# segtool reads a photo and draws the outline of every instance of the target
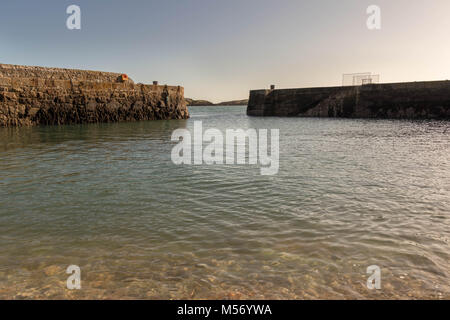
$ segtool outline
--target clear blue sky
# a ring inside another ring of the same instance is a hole
[[[31,1],[15,0],[2,2],[0,9],[0,62],[4,63],[90,69],[128,73],[137,82],[150,82],[154,79],[164,83],[184,86],[187,97],[217,101],[248,98],[248,90],[267,87],[271,84],[284,87],[340,85],[342,73],[370,71],[381,74],[381,82],[450,79],[450,0],[307,0],[163,0],[155,1],[47,0]],[[77,32],[66,29],[66,7],[71,4],[80,5],[82,13],[82,29]],[[366,8],[372,4],[380,5],[382,12],[382,30],[371,31],[366,28]]]

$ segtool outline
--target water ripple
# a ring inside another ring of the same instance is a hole
[[[450,270],[450,157],[449,122],[324,119],[247,118],[242,107],[192,108],[190,120],[50,127],[0,129],[0,298],[53,298],[224,299],[405,298],[450,298],[449,274]],[[203,128],[276,128],[280,129],[280,173],[274,177],[260,176],[258,166],[175,166],[170,159],[172,131],[178,128],[192,129],[195,120],[203,120]],[[65,269],[70,263],[82,267],[83,290],[74,292],[65,289]],[[374,293],[366,288],[366,268],[374,263],[382,268],[383,289]]]

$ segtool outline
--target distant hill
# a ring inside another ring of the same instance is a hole
[[[205,100],[196,100],[188,98],[185,98],[186,102],[188,106],[237,106],[235,105],[246,106],[248,103],[248,99],[240,100],[235,100],[222,102],[215,104],[209,101]]]
[[[187,104],[187,106],[211,106],[215,104],[211,102],[206,100],[196,100],[188,98],[185,98],[185,100]]]
[[[235,100],[223,102],[217,104],[215,104],[220,106],[229,105],[233,105],[247,106],[248,104],[248,99],[244,99],[242,100]]]

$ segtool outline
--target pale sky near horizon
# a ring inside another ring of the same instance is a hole
[[[207,99],[215,102],[248,98],[248,90],[268,88],[271,83],[280,88],[341,85],[342,73],[369,72],[380,74],[381,82],[394,82],[450,79],[450,0],[276,0],[164,0],[154,1],[50,0],[30,1],[16,0],[2,3],[0,10],[0,63],[62,67],[119,72],[127,73],[136,82],[150,83],[155,80],[172,85],[185,86],[185,96],[196,99]],[[66,8],[73,3],[81,7],[81,30],[67,30],[66,25]],[[381,8],[381,30],[370,30],[366,27],[367,7],[374,4]]]

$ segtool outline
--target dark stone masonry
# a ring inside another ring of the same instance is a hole
[[[52,68],[35,67],[0,64],[0,126],[54,125],[145,120],[170,119],[187,119],[189,115],[184,98],[184,88],[179,86],[160,86],[156,81],[153,85],[135,84],[127,76],[117,73]]]
[[[270,90],[257,90],[251,91],[247,112],[250,116],[312,117],[376,118],[409,119],[450,119],[450,81],[431,81],[429,82],[418,82],[383,84],[373,84],[357,86]]]

